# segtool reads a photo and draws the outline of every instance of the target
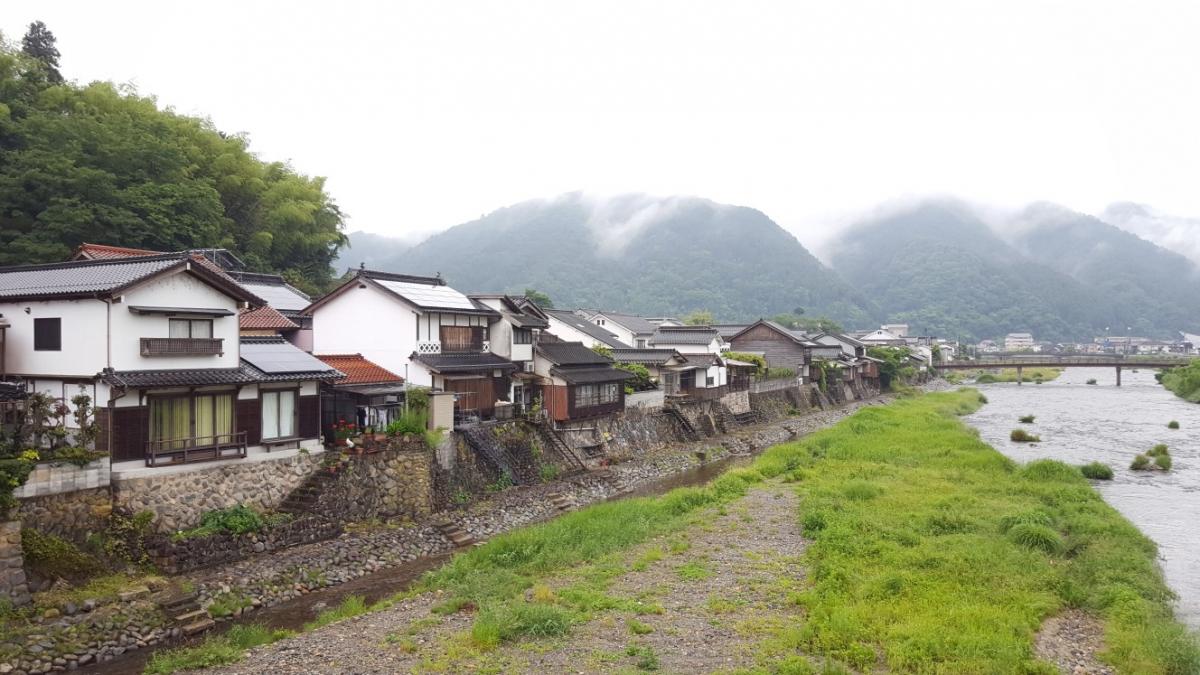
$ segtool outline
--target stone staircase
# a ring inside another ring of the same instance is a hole
[[[474,537],[468,532],[462,528],[460,524],[448,518],[445,518],[434,523],[434,525],[443,536],[457,547],[462,547],[469,546],[475,543]]]
[[[536,427],[539,435],[543,441],[560,459],[566,467],[566,474],[581,473],[587,471],[587,466],[579,456],[571,448],[556,430],[546,424],[538,424]]]
[[[674,420],[676,424],[680,429],[685,440],[693,442],[700,441],[702,437],[695,427],[682,412],[672,406],[664,406],[663,412]]]
[[[760,414],[754,411],[748,411],[750,412],[738,413],[733,414],[733,417],[737,424],[744,426],[754,424],[763,421]]]
[[[192,636],[207,631],[217,624],[210,616],[207,611],[200,607],[196,594],[192,592],[175,595],[160,603],[160,608],[170,619],[172,624],[181,629],[184,636]]]
[[[347,459],[340,459],[337,464],[323,466],[308,477],[305,482],[291,492],[278,507],[277,511],[297,516],[306,515],[316,513],[316,505],[324,491],[336,480],[342,464],[347,463]]]
[[[539,482],[540,478],[537,468],[533,466],[532,457],[527,458],[517,457],[501,444],[497,442],[493,432],[494,424],[475,424],[458,429],[469,446],[476,452],[481,455],[499,471],[509,476],[515,484],[533,484]]]
[[[552,493],[546,496],[551,504],[560,512],[567,512],[573,509],[577,506],[570,496],[559,493]]]

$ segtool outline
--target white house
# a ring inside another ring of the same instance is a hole
[[[524,298],[516,298],[501,294],[471,294],[470,298],[478,306],[498,312],[501,319],[492,323],[489,330],[489,343],[492,352],[513,362],[516,368],[512,375],[510,400],[518,411],[525,411],[532,405],[535,395],[537,376],[534,371],[534,347],[541,333],[549,328],[548,316],[536,305]]]
[[[588,321],[615,335],[619,341],[634,348],[641,349],[647,348],[657,327],[657,325],[642,317],[623,313],[602,311],[589,314]]]
[[[718,387],[728,384],[728,373],[720,354],[728,347],[717,330],[710,326],[675,326],[659,325],[651,339],[651,346],[655,349],[672,349],[682,354],[689,364],[695,364],[695,369],[682,372],[680,376],[679,388],[683,390]]]
[[[1034,349],[1035,343],[1031,333],[1023,332],[1025,333],[1011,333],[1007,334],[1004,340],[1004,351],[1008,352],[1029,351]]]
[[[510,395],[509,374],[517,368],[512,361],[490,350],[491,325],[501,320],[501,314],[450,287],[439,277],[425,277],[359,269],[351,278],[304,310],[312,318],[314,354],[356,353],[417,385],[456,393],[456,410],[460,415],[492,417],[497,401],[506,401]]]
[[[549,324],[548,331],[560,340],[567,342],[579,342],[588,347],[627,348],[632,346],[623,342],[611,331],[604,327],[592,323],[571,310],[562,310],[548,309],[543,311],[548,318]]]
[[[0,268],[0,314],[9,324],[3,359],[10,377],[22,378],[30,392],[44,392],[67,404],[81,389],[92,398],[101,432],[96,447],[110,452],[116,472],[124,461],[149,466],[235,458],[275,448],[319,448],[317,382],[341,375],[278,337],[244,338],[239,337],[239,309],[264,303],[206,259],[190,253],[171,254],[84,259],[67,263]]]

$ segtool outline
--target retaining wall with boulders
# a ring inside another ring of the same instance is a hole
[[[304,483],[321,465],[322,452],[291,451],[279,457],[256,455],[209,467],[197,465],[139,471],[135,478],[115,474],[112,481],[114,508],[130,514],[148,510],[156,514],[153,524],[156,531],[163,534],[196,527],[204,513],[241,504],[267,512],[280,505],[289,493]]]
[[[76,543],[83,543],[91,535],[105,530],[112,511],[112,493],[107,485],[103,487],[56,493],[19,499],[16,515],[23,527],[58,536]]]

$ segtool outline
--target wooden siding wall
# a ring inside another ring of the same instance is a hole
[[[300,437],[304,439],[316,438],[321,435],[320,426],[320,397],[316,395],[298,397],[298,432]]]
[[[252,399],[241,399],[236,402],[235,417],[235,430],[246,432],[246,441],[248,445],[258,445],[261,440],[261,403],[259,398]]]
[[[112,448],[108,448],[109,409],[105,408],[97,408],[96,419],[100,426],[101,432],[97,440],[97,447],[102,450],[109,451],[113,461],[140,460],[145,459],[145,445],[149,438],[149,409],[145,406],[137,407],[115,408],[112,413],[111,425],[112,429]]]
[[[732,352],[760,352],[764,354],[769,367],[781,367],[792,368],[800,372],[805,364],[805,348],[790,339],[767,327],[760,325],[737,337],[731,342]]]
[[[541,393],[543,397],[543,404],[545,409],[552,419],[559,421],[564,421],[570,418],[567,387],[563,385],[543,385],[541,388]]]
[[[618,384],[618,400],[614,403],[606,403],[579,408],[576,404],[576,388],[583,385],[573,385],[568,387],[568,419],[582,419],[600,416],[623,411],[625,406],[625,396],[623,384]],[[597,383],[597,387],[607,383]]]
[[[494,379],[490,377],[481,377],[480,378],[449,380],[444,381],[444,390],[459,393],[470,393],[474,395],[471,400],[461,407],[467,410],[477,409],[482,417],[491,417],[494,413],[496,397],[494,389]]]

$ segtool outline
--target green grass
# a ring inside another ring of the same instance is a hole
[[[1150,457],[1144,454],[1139,454],[1135,456],[1131,463],[1130,468],[1133,470],[1149,470],[1151,462]]]
[[[1013,429],[1010,434],[1010,440],[1017,442],[1030,442],[1028,443],[1040,442],[1040,436],[1029,433],[1023,429]]]
[[[1108,465],[1098,462],[1092,462],[1080,467],[1080,471],[1085,478],[1096,480],[1112,480],[1114,474],[1112,469]]]
[[[984,370],[974,371],[965,371],[962,378],[974,377],[975,381],[980,384],[999,383],[1016,383],[1018,379],[1016,368],[1012,368],[995,371]],[[1046,367],[1027,367],[1022,369],[1021,382],[1048,382],[1057,379],[1061,374],[1063,369]]]
[[[1032,424],[1036,419],[1034,415],[1024,415],[1019,418],[1019,422],[1027,424]]]
[[[1167,444],[1156,444],[1153,448],[1145,453],[1147,456],[1152,457],[1164,456],[1169,455],[1169,450]]]
[[[1175,420],[1171,420],[1167,425],[1168,429],[1177,430],[1180,428],[1180,423]]]
[[[798,632],[798,652],[830,657],[859,670],[950,673],[1052,673],[1032,656],[1032,637],[1044,619],[1072,605],[1096,614],[1105,624],[1108,661],[1124,673],[1193,673],[1200,670],[1200,653],[1193,638],[1172,617],[1169,592],[1155,563],[1155,546],[1099,497],[1076,468],[1044,459],[1021,468],[995,451],[953,417],[979,407],[977,395],[969,390],[921,397],[861,410],[847,420],[798,442],[769,449],[753,466],[767,477],[805,468],[805,478],[795,485],[802,498],[804,533],[813,540],[804,556],[811,586],[796,597],[808,615]],[[881,494],[870,500],[849,499],[846,487],[865,479],[882,486]]]
[[[179,648],[156,652],[149,661],[144,672],[151,675],[165,675],[181,671],[220,666],[236,662],[251,648],[275,642],[293,635],[290,631],[272,630],[257,624],[235,625],[224,633],[210,636],[197,646]]]
[[[352,595],[345,598],[339,606],[322,611],[314,620],[305,624],[304,628],[305,632],[317,629],[338,621],[363,614],[371,610],[361,596]]]
[[[1172,467],[1172,458],[1166,454],[1162,454],[1154,457],[1155,466],[1164,471],[1169,471]]]
[[[1165,370],[1159,379],[1162,385],[1180,397],[1191,402],[1200,403],[1200,361],[1193,361],[1187,365]]]

